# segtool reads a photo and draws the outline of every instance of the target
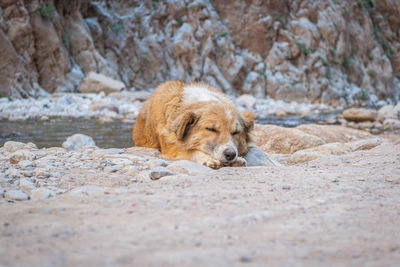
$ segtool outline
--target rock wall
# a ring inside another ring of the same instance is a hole
[[[399,101],[400,90],[400,2],[388,0],[376,1],[371,0],[343,1],[326,0],[240,1],[221,0],[217,1],[99,1],[71,0],[65,1],[13,0],[0,0],[0,93],[4,96],[18,97],[35,96],[45,92],[65,91],[70,92],[76,91],[81,80],[92,70],[125,82],[127,88],[140,90],[154,88],[160,82],[171,79],[207,81],[229,94],[249,93],[259,97],[267,96],[288,101],[317,102],[332,104],[374,104],[379,100]]]

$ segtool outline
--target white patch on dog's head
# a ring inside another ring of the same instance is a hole
[[[185,87],[183,91],[183,103],[188,104],[203,101],[214,101],[224,103],[229,103],[229,101],[226,97],[222,95],[217,92],[211,90],[205,86],[197,85],[190,85],[186,87]]]

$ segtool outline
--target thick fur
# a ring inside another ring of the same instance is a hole
[[[254,116],[252,112],[239,113],[231,101],[216,89],[206,84],[200,83],[185,84],[179,81],[169,81],[159,85],[150,99],[144,104],[136,121],[133,132],[134,145],[159,149],[164,156],[173,158],[191,160],[212,168],[219,168],[223,166],[245,166],[246,162],[243,157],[247,154],[251,141],[249,134],[253,127],[254,121]]]

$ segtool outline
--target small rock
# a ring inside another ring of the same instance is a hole
[[[46,188],[36,188],[38,189],[33,189],[30,194],[31,199],[33,200],[46,199],[51,197],[55,197],[56,195],[53,191]]]
[[[35,184],[33,183],[32,179],[28,178],[21,178],[19,181],[19,185],[22,189],[26,191],[30,191],[35,188],[36,188]]]
[[[375,121],[377,117],[377,113],[375,110],[359,108],[352,108],[345,110],[342,114],[344,118],[348,121],[360,122],[367,121]]]
[[[21,142],[9,141],[4,144],[4,150],[8,152],[14,152],[16,151],[24,148],[25,144]]]
[[[4,197],[4,193],[7,191],[5,189],[0,187],[0,198],[3,198]]]
[[[23,160],[27,160],[31,161],[35,159],[35,155],[31,152],[26,150],[19,150],[15,152],[14,152],[9,156],[9,160],[12,164],[16,164],[21,161]]]
[[[14,152],[18,150],[25,149],[37,149],[37,146],[33,143],[25,143],[27,144],[20,142],[13,141],[9,141],[4,144],[4,150],[8,152]]]
[[[22,169],[21,174],[26,177],[30,177],[34,176],[34,171],[32,170],[23,170]]]
[[[17,166],[23,169],[25,169],[30,167],[34,167],[34,163],[32,161],[28,160],[22,160],[18,162]]]
[[[36,168],[35,171],[35,176],[40,177],[46,178],[50,176],[50,174],[46,169],[40,168]]]
[[[378,110],[377,119],[378,120],[382,122],[386,119],[398,119],[398,113],[394,106],[390,105],[386,105],[384,106]]]
[[[9,168],[6,172],[6,175],[11,178],[16,178],[21,177],[21,173],[18,170],[10,168],[10,170]]]
[[[387,130],[396,130],[400,129],[400,121],[396,119],[392,119],[388,118],[390,119],[385,119],[385,121],[383,123],[384,129]]]
[[[79,92],[84,93],[98,93],[103,92],[107,94],[114,92],[119,92],[124,88],[126,87],[125,84],[120,81],[116,80],[113,79],[104,75],[93,72],[90,72],[80,85],[79,88]]]
[[[291,187],[287,185],[283,185],[285,186],[282,186],[282,189],[286,190],[290,190],[291,188]]]
[[[75,134],[67,138],[67,140],[61,146],[68,150],[77,150],[83,148],[89,147],[93,147],[95,146],[95,142],[94,141],[91,137],[83,134]]]
[[[177,173],[170,171],[169,169],[160,166],[155,168],[150,171],[150,177],[152,180],[156,180],[161,178],[165,176],[177,175],[175,174]]]
[[[155,159],[148,161],[146,164],[150,169],[155,168],[159,166],[166,167],[168,166],[168,162],[164,161],[166,160],[160,159]]]
[[[239,260],[239,261],[244,263],[248,263],[252,262],[252,258],[247,256],[242,256]]]
[[[236,101],[239,105],[243,106],[248,109],[253,109],[256,103],[256,98],[254,96],[247,94],[245,94],[240,96],[236,99]]]
[[[27,194],[20,190],[16,190],[12,189],[14,190],[9,190],[5,192],[4,196],[6,199],[13,200],[21,201],[24,200],[28,200],[29,198],[29,196]]]

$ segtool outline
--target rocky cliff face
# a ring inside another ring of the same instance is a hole
[[[0,94],[14,97],[35,96],[44,92],[75,91],[86,74],[93,70],[124,82],[128,89],[134,88],[139,90],[153,88],[160,82],[171,79],[207,81],[227,93],[234,94],[248,93],[260,97],[268,96],[277,99],[342,104],[377,103],[378,99],[399,101],[400,88],[400,2],[388,0],[376,1],[371,0],[343,1],[326,0],[318,1],[305,0],[267,1],[205,1],[78,1],[0,0]]]

